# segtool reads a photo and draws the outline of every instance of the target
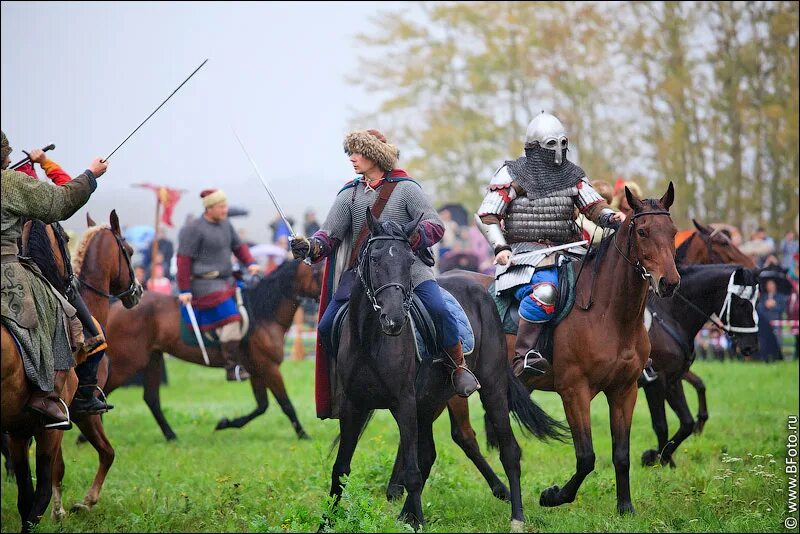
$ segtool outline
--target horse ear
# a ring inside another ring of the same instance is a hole
[[[416,220],[408,222],[403,228],[406,236],[410,238],[414,232],[418,228],[421,221],[425,213],[421,213]]]
[[[643,208],[643,204],[629,188],[625,185],[625,193],[628,204],[635,212],[640,212]]]
[[[91,227],[96,226],[96,223],[92,218],[88,212],[87,211],[86,217],[87,223],[87,227]]]
[[[371,235],[378,235],[380,232],[380,225],[376,218],[375,220],[370,207],[367,207],[366,212],[366,221]]]
[[[110,217],[110,224],[112,232],[117,235],[121,235],[119,221],[118,217],[115,210],[112,210]]]
[[[674,188],[673,183],[674,182],[670,181],[668,188],[664,196],[660,199],[660,203],[663,205],[666,210],[670,210],[669,209],[673,203],[674,199]]]
[[[713,230],[710,226],[704,225],[693,218],[692,221],[694,225],[697,229],[700,232],[706,235],[710,235],[713,231]]]

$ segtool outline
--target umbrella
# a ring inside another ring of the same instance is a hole
[[[440,207],[438,211],[446,210],[450,212],[452,218],[458,225],[463,226],[468,226],[468,215],[467,211],[461,204],[455,203],[449,203],[451,204],[446,204]]]
[[[228,217],[236,217],[245,216],[249,215],[249,210],[241,207],[235,206],[229,206],[228,211]]]
[[[288,251],[284,248],[274,244],[264,243],[266,244],[260,244],[250,247],[250,251],[253,256],[262,256],[287,257]]]
[[[772,280],[775,282],[777,291],[783,294],[791,294],[793,289],[791,284],[784,271],[770,267],[768,267],[760,272],[759,276],[760,288],[762,293],[766,291],[765,285],[767,280]]]

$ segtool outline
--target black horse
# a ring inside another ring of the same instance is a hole
[[[395,469],[408,493],[400,518],[417,528],[424,523],[421,501],[421,493],[436,456],[432,424],[454,392],[448,367],[425,360],[419,363],[416,357],[414,334],[407,324],[412,297],[411,270],[415,257],[408,240],[418,221],[402,226],[390,221],[379,223],[367,209],[367,221],[371,235],[361,253],[357,281],[351,294],[348,324],[343,329],[335,364],[336,388],[342,388],[343,393],[340,411],[340,442],[332,473],[331,495],[338,501],[342,492],[341,476],[350,474],[350,465],[359,437],[374,409],[389,409],[398,424],[400,435],[399,454]],[[521,529],[523,520],[520,480],[520,448],[513,434],[509,419],[509,407],[528,430],[541,437],[561,437],[564,429],[533,403],[521,383],[515,379],[507,362],[502,329],[493,301],[480,285],[464,277],[459,283],[450,283],[447,287],[464,308],[475,330],[476,346],[468,361],[482,385],[480,396],[487,414],[497,431],[501,460],[509,480],[512,508],[512,529]]]
[[[675,467],[673,455],[678,446],[693,432],[695,423],[685,397],[681,378],[694,361],[694,338],[706,322],[712,321],[731,336],[738,350],[745,356],[758,351],[758,325],[755,307],[758,294],[758,271],[727,264],[692,265],[679,268],[681,286],[673,297],[664,299],[651,299],[647,306],[653,315],[652,325],[649,332],[653,364],[659,375],[657,380],[643,385],[651,415],[653,428],[658,440],[658,450],[646,450],[642,456],[642,465],[653,465],[660,460],[661,464]],[[668,440],[668,426],[665,411],[665,399],[681,421],[678,431]]]

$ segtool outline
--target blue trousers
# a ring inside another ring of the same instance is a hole
[[[439,288],[438,283],[434,280],[426,280],[414,288],[414,294],[418,296],[425,306],[432,318],[437,331],[438,340],[444,348],[450,348],[458,343],[457,322],[447,309]],[[329,303],[318,326],[318,335],[322,337],[322,341],[328,355],[332,355],[332,349],[330,342],[334,319],[337,312],[349,299],[345,298],[338,300],[333,298]]]
[[[514,292],[514,296],[520,303],[519,310],[519,314],[528,321],[540,323],[545,322],[552,318],[555,313],[554,309],[546,308],[531,296],[534,286],[543,282],[552,284],[558,289],[558,270],[554,267],[547,268],[537,268],[532,277],[530,283],[519,286]]]

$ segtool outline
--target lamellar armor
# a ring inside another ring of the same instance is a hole
[[[575,220],[575,208],[601,226],[606,226],[613,212],[598,193],[592,188],[582,169],[566,159],[568,141],[562,125],[553,115],[543,114],[531,121],[526,134],[525,156],[504,163],[494,174],[485,197],[476,214],[476,222],[496,254],[503,250],[511,250],[512,260],[506,265],[497,265],[495,288],[496,292],[530,282],[536,268],[552,265],[556,259],[553,248],[578,255],[586,253],[581,240],[581,231]]]

